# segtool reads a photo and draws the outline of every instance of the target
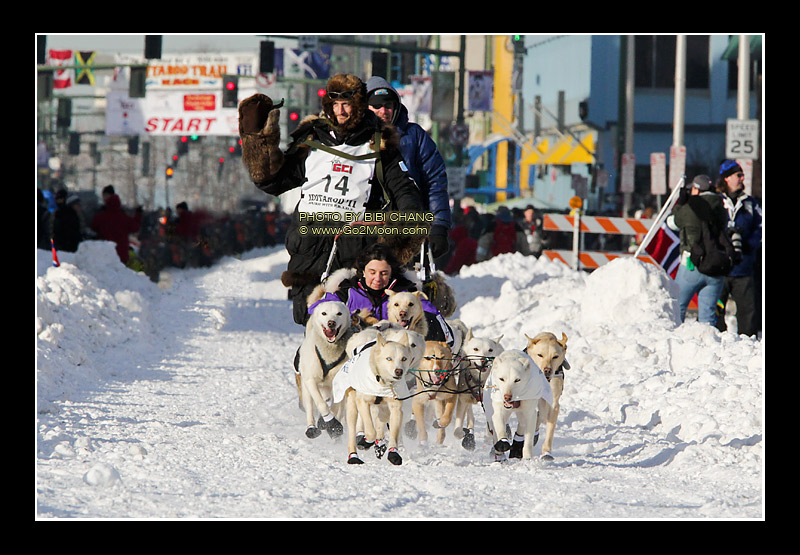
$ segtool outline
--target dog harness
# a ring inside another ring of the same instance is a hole
[[[340,363],[346,358],[346,350],[343,350],[341,354],[334,362],[330,363],[326,362],[323,357],[318,348],[315,345],[315,351],[322,370],[323,378],[327,377],[328,372],[335,367]]]

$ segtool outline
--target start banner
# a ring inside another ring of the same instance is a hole
[[[128,93],[130,69],[126,67],[118,67],[106,95],[106,134],[113,135],[238,135],[238,112],[236,108],[222,108],[222,76],[230,74],[253,78],[258,59],[251,54],[211,54],[206,55],[194,55],[157,60],[143,60],[130,57],[118,56],[116,61],[122,64],[141,63],[147,64],[146,94],[144,98],[130,98]],[[250,86],[240,80],[239,99],[244,99],[256,92],[255,79],[249,79]]]
[[[127,91],[108,91],[106,98],[106,135],[185,135],[189,134],[210,135],[238,135],[238,112],[236,108],[222,108],[222,91],[155,91],[148,91],[145,98],[129,98]],[[255,90],[240,89],[240,98],[245,98],[255,93]]]

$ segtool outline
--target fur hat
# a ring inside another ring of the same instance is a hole
[[[335,129],[342,132],[349,132],[356,128],[363,118],[367,109],[367,99],[366,84],[355,75],[339,73],[329,78],[326,87],[326,93],[322,99],[322,108],[325,115],[332,123]],[[352,116],[341,126],[337,124],[333,109],[334,100],[345,99],[351,102],[353,109]],[[346,95],[340,98],[333,98],[339,94]]]

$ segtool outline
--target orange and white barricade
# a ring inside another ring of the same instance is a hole
[[[604,217],[586,216],[576,213],[576,215],[556,214],[546,214],[543,219],[543,229],[549,231],[573,232],[573,250],[544,250],[543,254],[551,260],[560,261],[575,269],[595,269],[621,256],[631,256],[633,253],[621,252],[587,251],[583,252],[580,249],[580,233],[620,234],[625,235],[638,235],[647,234],[655,220],[615,217]],[[637,257],[643,261],[655,263],[647,254]]]

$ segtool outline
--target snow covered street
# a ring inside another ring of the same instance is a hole
[[[49,251],[37,251],[36,448],[36,518],[41,519],[370,519],[708,519],[764,519],[764,342],[690,322],[678,326],[671,280],[659,269],[636,260],[619,259],[588,275],[554,262],[510,253],[467,268],[447,280],[456,291],[459,309],[455,314],[479,336],[502,337],[504,348],[524,349],[525,337],[545,330],[569,336],[565,385],[551,463],[536,459],[494,463],[479,431],[476,451],[465,451],[448,427],[445,446],[422,446],[408,437],[403,439],[401,467],[363,452],[364,465],[347,465],[346,437],[306,439],[304,415],[299,408],[292,361],[304,330],[291,320],[291,307],[279,278],[289,258],[283,247],[255,250],[238,259],[227,257],[211,268],[168,270],[158,285],[118,264],[112,243],[84,242],[77,253],[58,253],[62,266],[53,268]],[[476,412],[477,428],[483,430],[484,416]]]

